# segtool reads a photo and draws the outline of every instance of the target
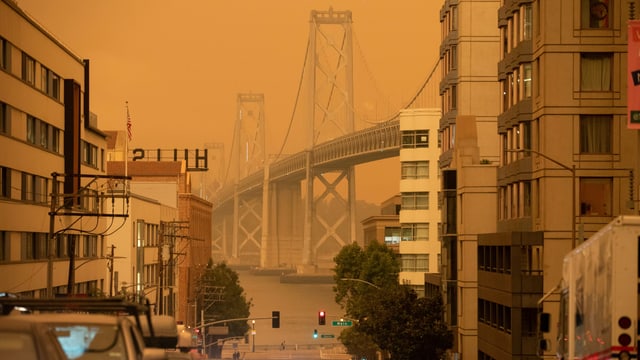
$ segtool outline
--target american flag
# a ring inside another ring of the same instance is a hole
[[[126,107],[127,109],[127,122],[126,126],[127,128],[127,132],[128,140],[131,141],[132,139],[132,123],[129,111],[128,102]]]

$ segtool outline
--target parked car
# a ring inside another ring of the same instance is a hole
[[[53,331],[47,326],[37,321],[37,317],[33,316],[6,316],[0,318],[0,359],[43,360],[63,360],[67,358],[61,346],[58,342]]]
[[[64,355],[61,359],[109,359],[148,360],[166,358],[162,351],[145,346],[142,330],[143,324],[147,324],[148,337],[152,339],[154,335],[150,312],[146,306],[116,298],[106,299],[16,299],[0,298],[1,313],[6,315],[0,317],[0,323],[27,322],[46,334],[45,339],[53,339]],[[15,353],[7,358],[20,358]],[[35,359],[49,359],[47,356]]]

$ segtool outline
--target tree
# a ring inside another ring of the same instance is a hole
[[[374,242],[365,249],[356,244],[345,246],[334,259],[336,263],[334,278],[337,282],[334,288],[336,301],[346,312],[347,316],[355,320],[354,326],[342,332],[340,339],[347,348],[350,353],[360,355],[371,350],[371,342],[380,349],[389,352],[395,360],[421,360],[440,359],[444,352],[453,345],[453,336],[444,320],[444,309],[440,295],[430,298],[418,298],[417,294],[410,288],[399,284],[398,277],[400,266],[397,256],[389,247]]]
[[[382,288],[379,295],[369,299],[369,311],[371,315],[359,324],[360,331],[370,335],[376,344],[382,349],[391,353],[393,359],[404,360],[439,360],[446,350],[453,345],[453,336],[443,318],[444,310],[442,299],[439,294],[431,298],[418,298],[414,290],[404,286],[398,285],[394,287]]]
[[[202,276],[199,283],[200,293],[206,298],[206,292],[215,288],[221,290],[215,301],[205,305],[210,305],[205,310],[205,318],[207,322],[229,319],[248,318],[250,314],[251,300],[247,300],[243,289],[240,285],[238,274],[223,262],[214,265],[212,261],[210,260],[205,271]],[[244,336],[249,329],[249,324],[245,321],[234,321],[226,324],[229,328],[229,336]]]
[[[380,349],[375,343],[371,337],[365,333],[356,329],[356,327],[350,327],[343,330],[338,338],[346,348],[349,354],[355,355],[355,359],[376,359],[376,353],[380,351]]]
[[[377,288],[397,284],[400,267],[396,254],[386,245],[373,242],[365,250],[356,243],[343,247],[334,259],[336,265],[334,279],[336,283],[334,289],[336,302],[346,311],[347,316],[358,319],[363,315],[361,310],[366,305],[360,303],[367,300],[365,295]]]

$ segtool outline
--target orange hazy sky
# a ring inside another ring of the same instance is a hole
[[[350,10],[353,15],[353,33],[373,78],[392,103],[400,104],[413,95],[437,61],[440,42],[439,13],[443,0],[348,0],[338,1],[308,0],[97,0],[16,0],[18,5],[79,56],[91,60],[91,111],[98,115],[100,128],[104,130],[124,130],[126,119],[125,101],[129,103],[133,126],[132,147],[172,149],[177,148],[203,148],[205,143],[220,142],[230,149],[236,115],[238,94],[261,93],[265,95],[265,116],[268,153],[276,153],[282,144],[293,109],[309,34],[309,18],[311,10]],[[363,166],[363,176],[357,175],[359,194],[368,193],[367,200],[378,204],[398,191],[398,166],[396,158]],[[374,180],[370,173],[390,175],[389,191],[380,191],[381,175]],[[390,165],[394,172],[384,171]]]

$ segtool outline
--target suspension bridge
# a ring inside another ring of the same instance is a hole
[[[402,109],[439,108],[439,61],[429,69],[415,94],[387,114],[373,119],[355,106],[355,90],[368,99],[364,106],[389,107],[388,98],[378,92],[352,28],[352,13],[348,11],[335,11],[331,8],[327,11],[311,11],[309,35],[295,103],[286,136],[278,153],[274,155],[267,154],[265,139],[265,98],[263,94],[239,94],[237,98],[237,114],[232,146],[223,184],[213,197],[214,206],[212,244],[214,258],[226,260],[230,263],[269,268],[295,267],[298,271],[311,272],[318,268],[330,268],[334,257],[342,247],[356,241],[356,217],[355,166],[398,156],[401,148],[400,115]]]

